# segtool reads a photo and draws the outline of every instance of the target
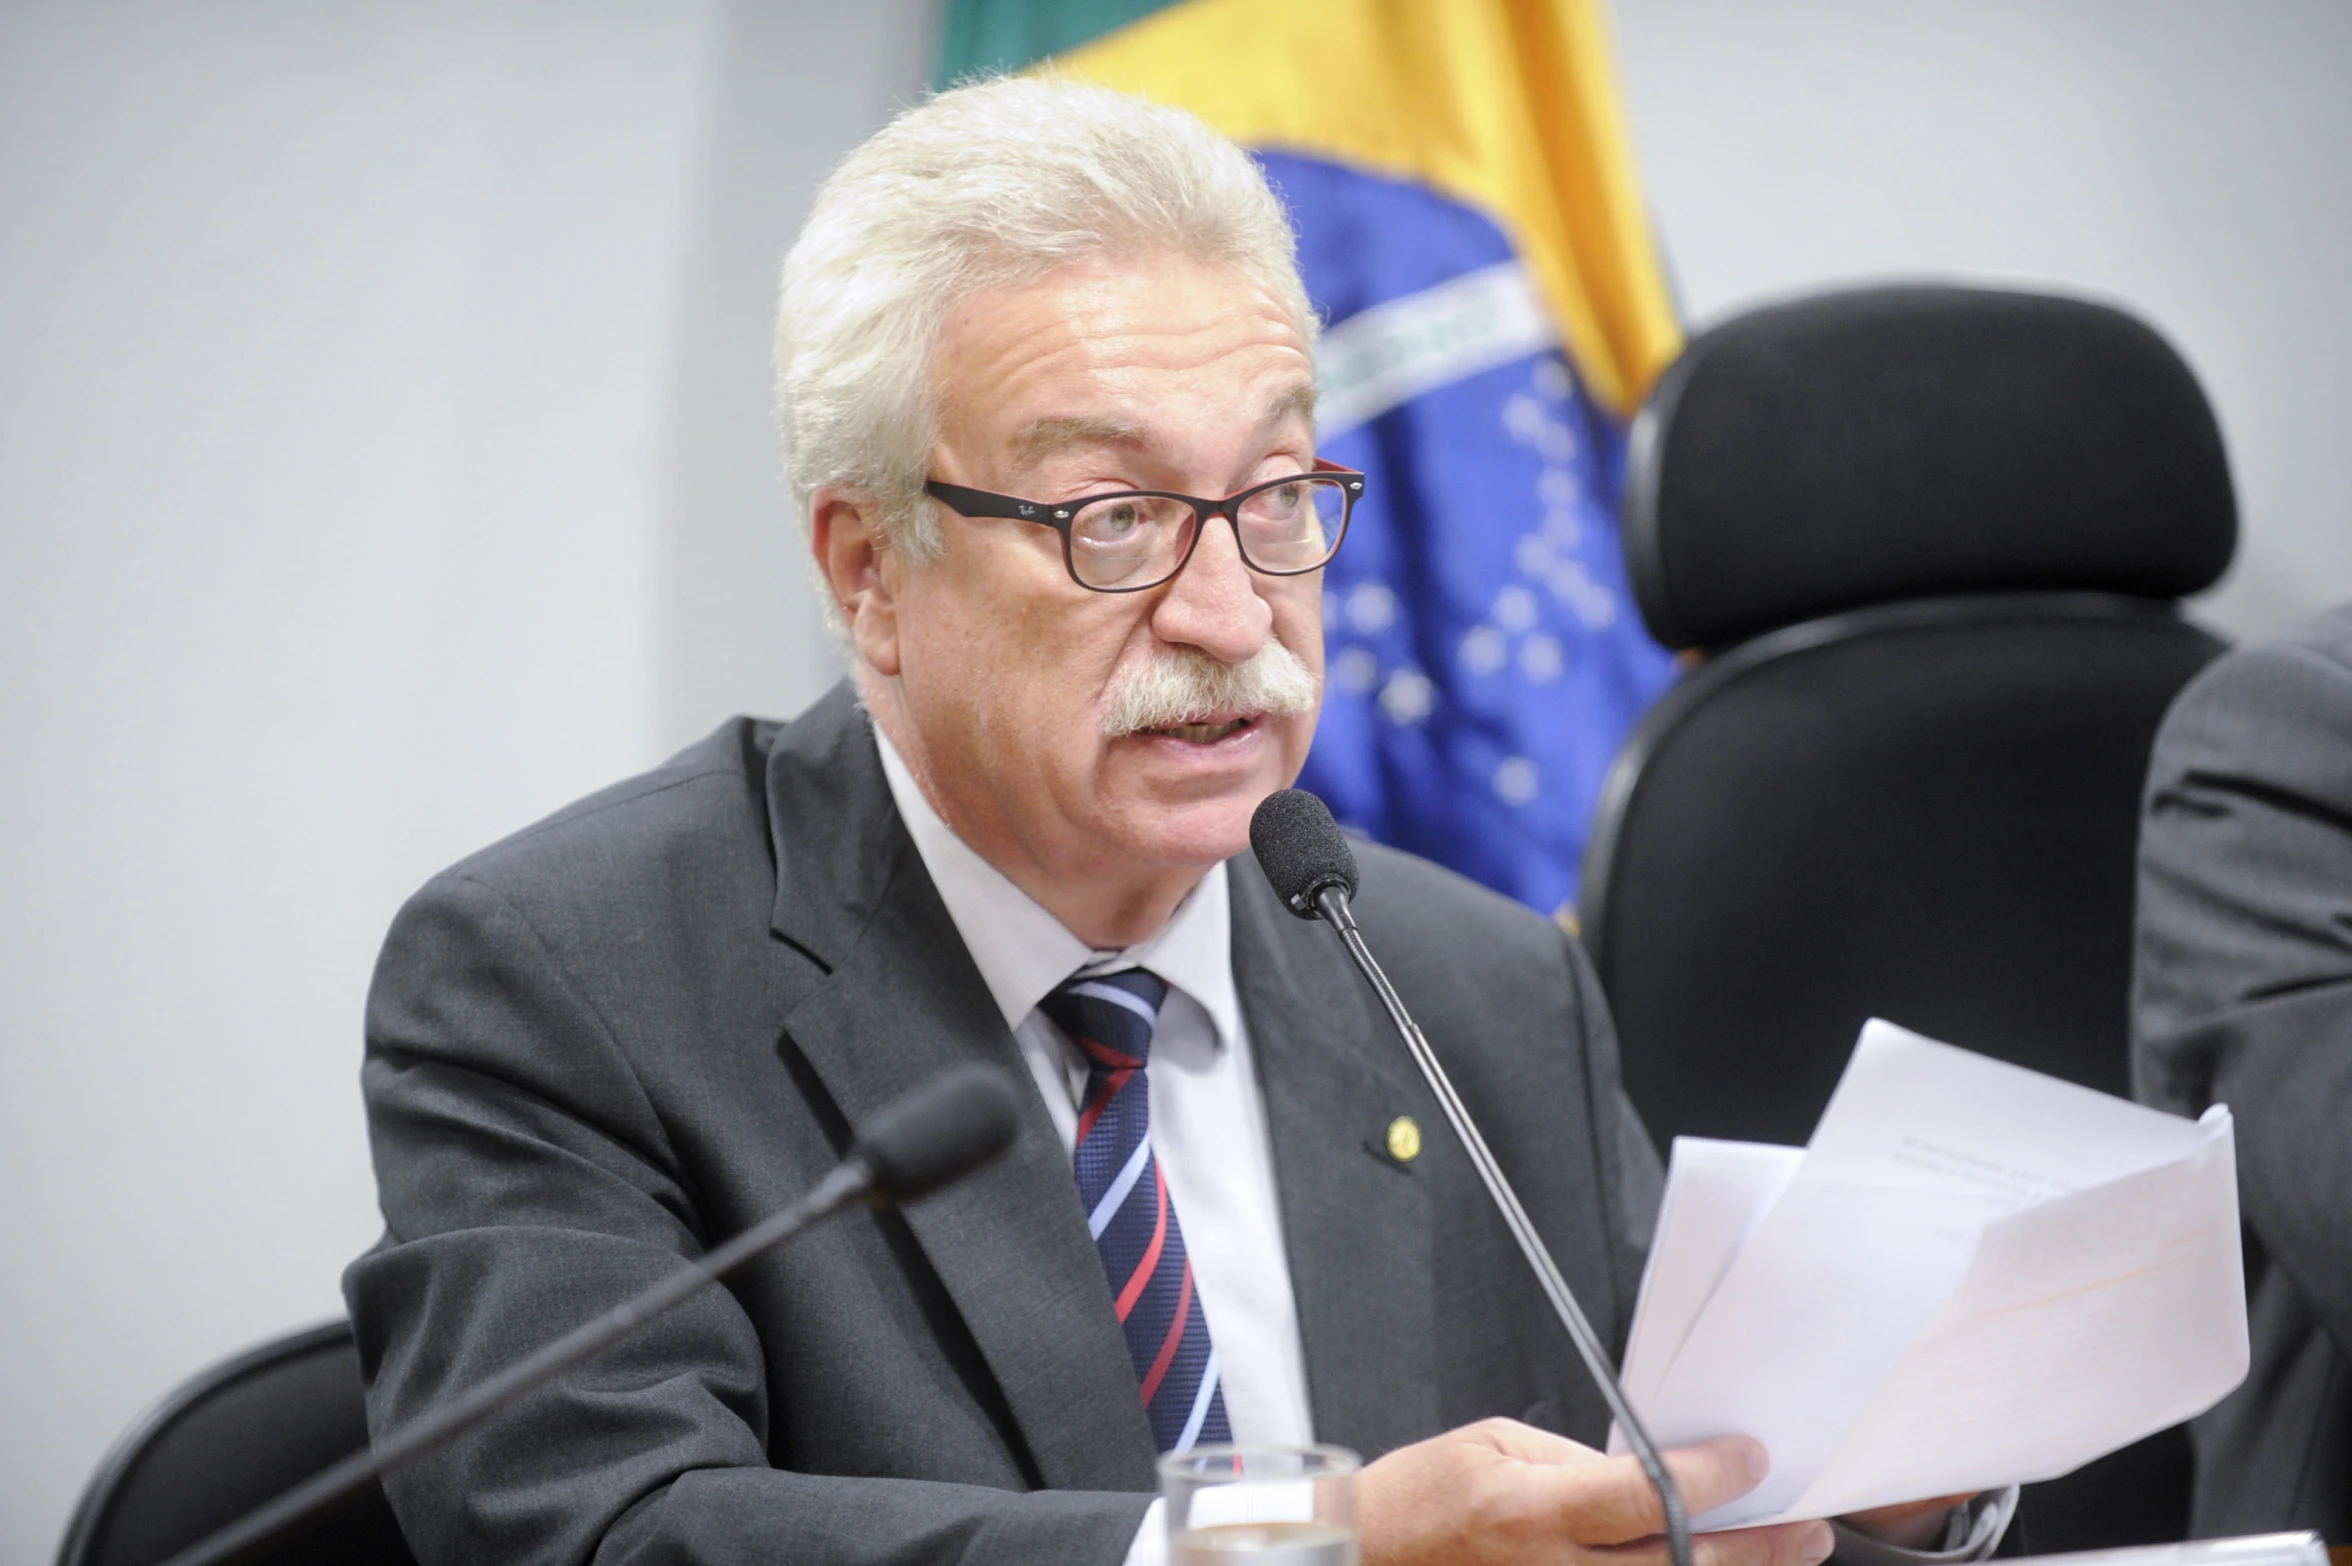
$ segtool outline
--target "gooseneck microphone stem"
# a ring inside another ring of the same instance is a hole
[[[1677,1486],[1647,1432],[1620,1389],[1613,1364],[1429,1044],[1366,945],[1353,918],[1346,887],[1334,884],[1320,887],[1312,894],[1315,908],[1333,929],[1383,1004],[1586,1367],[1661,1500],[1673,1566],[1692,1566],[1687,1513]]]
[[[799,1200],[769,1215],[704,1255],[521,1360],[167,1559],[163,1566],[224,1566],[246,1560],[289,1528],[355,1496],[376,1480],[473,1427],[698,1292],[763,1250],[860,1201],[876,1206],[911,1200],[966,1174],[1002,1151],[1017,1134],[1017,1099],[1000,1072],[968,1064],[950,1069],[876,1112],[847,1156]]]
[[[801,1200],[775,1212],[721,1246],[385,1438],[322,1471],[263,1506],[169,1558],[163,1566],[225,1566],[293,1524],[343,1502],[388,1473],[472,1427],[539,1386],[598,1353],[642,1323],[661,1314],[759,1252],[864,1197],[873,1184],[872,1172],[854,1158],[836,1168]]]

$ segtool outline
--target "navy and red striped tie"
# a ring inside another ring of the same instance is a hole
[[[1050,1019],[1083,1051],[1090,1069],[1078,1124],[1075,1164],[1077,1184],[1107,1276],[1156,1443],[1163,1453],[1231,1440],[1212,1344],[1174,1207],[1150,1144],[1148,1057],[1167,983],[1142,968],[1068,981],[1040,1003]]]

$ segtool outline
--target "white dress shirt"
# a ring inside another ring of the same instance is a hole
[[[1297,1445],[1313,1441],[1301,1342],[1282,1234],[1267,1119],[1232,973],[1229,887],[1224,865],[1206,875],[1155,936],[1121,951],[1093,950],[959,838],[935,812],[885,734],[874,730],[892,796],[932,881],[1022,1053],[1066,1150],[1073,1150],[1089,1063],[1038,1005],[1072,976],[1143,966],[1168,983],[1146,1071],[1151,1097],[1150,1139],[1184,1237],[1199,1300],[1216,1350],[1229,1426],[1237,1443]],[[1164,1531],[1156,1502],[1128,1556],[1129,1566],[1164,1560]]]

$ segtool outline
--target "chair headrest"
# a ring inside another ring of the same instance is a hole
[[[2228,565],[2237,534],[2234,497],[2218,426],[2190,369],[2153,329],[2119,310],[2081,300],[1958,286],[1895,286],[1848,291],[1757,309],[1698,335],[1660,380],[1636,420],[1629,451],[1623,531],[1631,585],[1650,631],[1671,648],[1715,646],[1839,610],[1907,597],[2037,588],[2118,592],[2169,600],[2210,586]]]

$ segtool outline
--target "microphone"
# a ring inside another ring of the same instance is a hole
[[[221,1566],[244,1559],[294,1525],[337,1505],[394,1469],[446,1443],[710,1284],[759,1252],[860,1201],[877,1208],[917,1198],[977,1168],[1010,1145],[1017,1128],[1017,1099],[1002,1073],[976,1064],[951,1069],[880,1110],[845,1159],[800,1200],[770,1215],[694,1262],[368,1447],[362,1449],[171,1557],[163,1566]]]
[[[1249,833],[1253,852],[1266,876],[1292,913],[1309,921],[1320,915],[1317,898],[1335,888],[1351,900],[1359,885],[1355,859],[1324,801],[1308,790],[1293,788],[1276,792],[1264,799],[1254,812]]]
[[[1426,1039],[1366,946],[1349,907],[1359,883],[1354,857],[1325,803],[1312,792],[1293,788],[1270,795],[1254,812],[1250,833],[1253,852],[1277,894],[1295,916],[1329,922],[1379,998],[1471,1160],[1496,1207],[1660,1499],[1674,1566],[1692,1566],[1688,1521],[1678,1487],[1618,1383],[1614,1366]]]
[[[1016,1133],[1018,1112],[1015,1093],[1001,1072],[976,1064],[951,1068],[877,1112],[841,1169],[864,1168],[870,1189],[857,1194],[873,1206],[903,1203],[922,1197],[976,1169],[1009,1146]]]

